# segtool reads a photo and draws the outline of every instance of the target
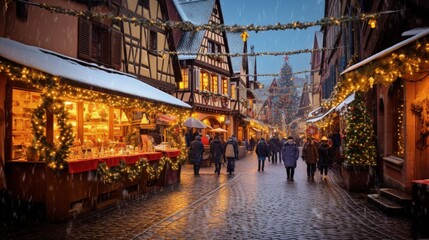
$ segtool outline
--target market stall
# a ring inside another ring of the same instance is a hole
[[[75,214],[104,207],[137,194],[146,194],[180,181],[180,165],[184,159],[183,140],[180,134],[185,117],[189,114],[189,105],[126,74],[55,54],[42,49],[25,45],[6,39],[0,38],[0,81],[6,81],[5,88],[0,91],[8,93],[5,102],[6,139],[4,148],[6,159],[5,173],[7,184],[7,189],[13,200],[42,204],[46,210],[46,215],[49,220],[64,220]]]

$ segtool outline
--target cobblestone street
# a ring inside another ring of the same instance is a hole
[[[190,164],[183,167],[181,185],[166,189],[156,195],[124,202],[116,207],[79,217],[66,223],[56,224],[44,223],[7,233],[5,239],[411,239],[411,221],[404,218],[387,216],[366,203],[366,193],[350,193],[344,190],[338,177],[332,170],[327,181],[321,181],[317,172],[315,182],[307,182],[305,164],[300,158],[295,174],[295,182],[286,182],[284,165],[266,162],[265,172],[257,172],[256,154],[251,154],[236,162],[236,173],[228,176],[224,167],[220,176],[215,175],[212,167],[201,168],[200,176],[194,177]]]

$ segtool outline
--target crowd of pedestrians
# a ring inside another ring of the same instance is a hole
[[[198,176],[200,167],[203,160],[204,145],[210,145],[209,151],[211,160],[215,166],[214,172],[219,175],[224,162],[227,162],[226,172],[232,174],[235,170],[235,162],[238,158],[239,149],[236,137],[233,134],[226,142],[222,142],[222,138],[217,134],[207,143],[203,142],[201,134],[193,134],[192,136],[189,131],[186,137],[187,143],[189,147],[189,160],[194,168],[194,175]],[[286,179],[289,183],[294,181],[295,170],[299,156],[299,149],[293,137],[284,138],[280,139],[273,135],[267,142],[263,137],[256,141],[252,137],[246,145],[248,151],[255,151],[258,163],[258,172],[264,171],[265,163],[267,159],[274,164],[283,162],[286,170]],[[301,157],[307,166],[307,177],[308,181],[314,181],[314,177],[317,170],[319,170],[321,179],[327,180],[328,170],[329,166],[333,163],[335,153],[332,146],[328,142],[328,138],[323,136],[318,144],[311,136],[307,138],[303,146]],[[190,141],[191,136],[194,140]]]

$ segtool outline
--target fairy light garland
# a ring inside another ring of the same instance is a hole
[[[372,88],[375,85],[379,84],[388,85],[394,82],[398,78],[404,75],[412,75],[420,72],[421,66],[429,64],[429,47],[428,38],[426,37],[395,52],[381,59],[374,60],[370,64],[352,71],[345,73],[335,87],[331,94],[331,98],[322,102],[322,107],[330,108],[337,105],[344,100],[347,96],[353,92],[365,92]]]
[[[248,56],[246,57],[265,56],[269,55],[272,56],[283,56],[296,55],[304,53],[309,53],[327,51],[334,50],[331,48],[323,48],[319,49],[306,49],[290,51],[276,52],[268,52],[240,53],[228,53],[224,52],[224,53],[220,52],[216,53],[204,52],[183,52],[167,51],[163,50],[159,51],[158,52],[162,54],[177,55],[192,56],[201,56],[218,57],[222,56],[237,57]]]
[[[131,181],[132,181],[138,178],[145,171],[148,175],[148,180],[155,180],[160,178],[162,172],[166,166],[167,162],[171,167],[171,169],[177,171],[181,165],[185,162],[184,158],[182,154],[180,154],[175,161],[167,156],[163,156],[158,162],[154,164],[150,164],[148,160],[144,157],[139,159],[135,164],[131,165],[126,164],[125,160],[121,160],[118,166],[110,167],[104,162],[98,164],[97,168],[97,172],[102,178],[103,183],[107,183],[110,184],[122,181],[124,177]]]
[[[73,143],[74,139],[71,123],[67,123],[68,118],[68,114],[64,107],[64,105],[62,101],[55,98],[49,94],[42,94],[42,102],[33,112],[31,120],[32,131],[34,138],[32,147],[33,146],[40,158],[42,160],[46,161],[48,166],[54,170],[61,170],[65,168],[65,162],[70,152],[69,150]],[[46,111],[52,112],[56,116],[59,132],[59,142],[57,147],[49,142],[45,134],[46,130]]]
[[[117,15],[92,12],[93,11],[82,11],[70,9],[66,9],[61,7],[42,3],[41,4],[15,0],[17,1],[44,9],[52,13],[56,13],[89,19],[106,20],[110,20],[114,22],[127,22],[137,26],[150,27],[158,27],[164,29],[179,29],[183,31],[193,31],[195,32],[208,30],[211,31],[234,32],[240,32],[242,33],[252,31],[258,32],[263,31],[288,30],[289,29],[305,29],[316,26],[327,26],[356,21],[367,21],[379,18],[381,15],[401,12],[405,10],[386,11],[375,13],[362,13],[355,16],[328,17],[312,22],[300,22],[298,21],[284,24],[278,23],[271,25],[260,26],[252,24],[245,26],[241,26],[236,24],[232,25],[213,23],[198,25],[188,21],[175,22],[170,20],[166,21],[123,16],[124,15]]]

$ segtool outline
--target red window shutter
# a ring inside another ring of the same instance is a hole
[[[78,44],[78,57],[82,59],[89,60],[91,59],[91,26],[91,22],[87,20],[80,18],[79,19],[79,23]]]
[[[120,70],[121,68],[121,59],[122,33],[114,29],[111,29],[111,66],[115,69]]]

